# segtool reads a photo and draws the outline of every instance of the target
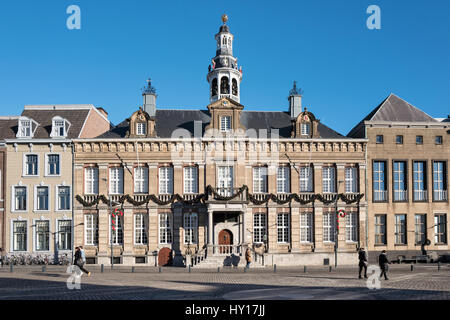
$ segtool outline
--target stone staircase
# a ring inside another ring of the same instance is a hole
[[[229,255],[211,255],[206,257],[200,261],[192,265],[192,268],[202,269],[222,267],[237,267],[242,268],[246,266],[246,261],[244,255],[236,255],[233,254]],[[258,255],[254,255],[251,263],[250,268],[264,268],[263,257]]]

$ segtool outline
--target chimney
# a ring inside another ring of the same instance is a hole
[[[97,107],[97,109],[107,120],[108,118],[108,113],[101,107]]]
[[[143,98],[143,107],[144,111],[148,113],[150,117],[155,117],[156,113],[156,97],[157,97],[155,88],[151,85],[151,81],[150,77],[147,81],[147,85],[143,90],[143,94],[142,92]]]
[[[302,97],[302,90],[297,88],[297,83],[298,82],[294,81],[293,87],[290,91],[288,99],[289,103],[289,109],[291,118],[297,118],[298,116],[302,111],[301,101]]]

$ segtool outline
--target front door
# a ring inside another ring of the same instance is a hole
[[[233,235],[231,231],[225,229],[219,232],[218,241],[220,246],[219,248],[219,252],[222,254],[227,254],[231,253],[231,246],[233,243]]]
[[[158,257],[158,265],[161,266],[171,266],[172,264],[172,250],[169,248],[166,247],[159,250]]]

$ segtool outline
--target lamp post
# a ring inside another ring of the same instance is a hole
[[[339,190],[340,184],[344,181],[339,180],[338,183],[338,187],[336,191],[335,208],[335,227],[334,234],[335,232],[334,241],[335,263],[335,269],[338,265],[338,253],[337,255],[338,247],[338,236],[339,232],[338,225],[339,221],[338,204],[339,194]]]
[[[111,268],[112,270],[114,265],[113,258],[113,243],[112,239],[113,235],[113,223],[112,218],[113,220],[112,206],[112,202],[109,188],[107,185],[107,192],[109,203],[109,209],[110,213],[109,214],[111,218],[110,223],[110,237],[111,255]],[[106,178],[102,178],[103,182],[104,180],[106,184],[107,183],[107,179]]]

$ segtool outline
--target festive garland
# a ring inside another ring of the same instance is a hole
[[[136,201],[129,195],[124,195],[120,197],[118,202],[109,201],[104,195],[97,196],[92,202],[86,202],[79,194],[75,197],[77,201],[85,207],[90,207],[98,205],[100,202],[112,206],[123,205],[126,201],[134,206],[139,206],[146,205],[151,201],[162,206],[177,202],[189,205],[203,203],[207,200],[208,195],[212,194],[215,200],[222,201],[230,201],[242,195],[244,191],[248,191],[248,186],[245,185],[239,188],[238,192],[230,196],[225,196],[221,195],[210,185],[208,185],[205,194],[200,194],[189,200],[185,200],[180,194],[172,194],[169,199],[165,201],[160,200],[156,195],[146,195],[142,201]],[[255,205],[262,205],[268,203],[270,200],[280,205],[283,205],[289,203],[293,200],[303,205],[315,202],[317,200],[326,205],[336,202],[337,199],[340,199],[347,204],[359,203],[364,196],[364,194],[358,194],[352,199],[343,194],[339,194],[335,195],[328,200],[322,194],[312,194],[307,200],[303,200],[298,194],[290,194],[283,199],[280,199],[276,194],[268,194],[264,196],[264,199],[259,200],[252,194],[248,193],[248,198],[251,203]]]

